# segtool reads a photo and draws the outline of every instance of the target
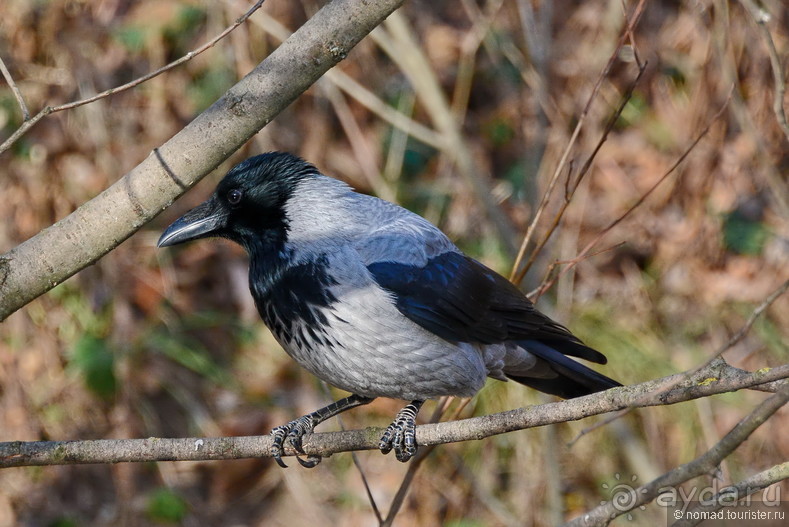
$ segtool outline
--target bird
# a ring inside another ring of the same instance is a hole
[[[567,400],[621,385],[570,357],[605,365],[606,357],[580,340],[565,327],[539,311],[518,287],[480,262],[464,254],[442,231],[419,215],[393,203],[354,190],[344,182],[322,174],[315,166],[287,152],[270,152],[251,157],[231,168],[208,199],[169,225],[158,240],[159,248],[208,237],[226,238],[241,245],[249,256],[249,288],[259,315],[286,353],[311,374],[351,395],[272,430],[271,457],[284,468],[284,448],[288,443],[299,455],[295,458],[305,467],[317,466],[321,457],[305,454],[301,440],[320,423],[338,414],[381,397],[409,401],[385,430],[377,446],[385,454],[393,450],[397,459],[404,462],[416,456],[416,416],[425,401],[445,396],[472,397],[482,388],[488,377],[502,381],[510,380]]]

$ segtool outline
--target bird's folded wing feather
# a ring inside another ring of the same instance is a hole
[[[605,356],[584,345],[564,327],[536,310],[534,306],[513,284],[475,260],[454,249],[409,264],[398,257],[388,261],[383,259],[367,264],[367,268],[380,287],[392,294],[398,310],[409,319],[448,341],[490,344],[507,341],[534,340],[553,343],[562,353],[605,364]]]

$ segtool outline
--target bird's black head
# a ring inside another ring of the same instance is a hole
[[[251,252],[254,244],[271,244],[285,239],[287,226],[284,208],[299,181],[319,174],[314,166],[291,154],[279,152],[271,152],[250,158],[233,167],[222,180],[211,197],[205,202],[191,210],[170,225],[164,232],[157,243],[160,248],[206,237],[224,237],[237,242]]]

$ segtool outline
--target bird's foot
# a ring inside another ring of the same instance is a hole
[[[416,416],[424,401],[412,401],[401,410],[397,415],[395,419],[387,428],[381,438],[379,444],[379,448],[382,453],[386,454],[394,448],[396,459],[402,462],[406,462],[412,458],[416,453],[417,447],[415,436]]]
[[[283,449],[286,442],[290,444],[299,453],[307,456],[305,460],[296,455],[297,460],[304,468],[313,468],[320,463],[322,457],[313,455],[306,455],[302,447],[302,440],[304,435],[311,434],[316,426],[331,417],[357,406],[370,403],[374,398],[353,394],[348,397],[335,402],[272,430],[273,444],[271,448],[271,455],[281,467],[286,468],[286,464],[282,461]]]
[[[271,448],[271,455],[280,467],[287,468],[287,466],[282,460],[285,442],[290,443],[297,452],[306,455],[302,446],[302,440],[304,435],[312,433],[315,426],[318,424],[310,413],[281,426],[274,428],[270,434],[273,438],[273,444]],[[296,459],[304,468],[312,468],[318,465],[321,460],[321,456],[308,455],[305,460],[297,455]]]

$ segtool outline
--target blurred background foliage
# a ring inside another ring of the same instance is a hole
[[[471,254],[505,274],[551,175],[624,26],[622,1],[408,1],[401,14],[419,46],[392,46],[394,27],[377,32],[205,181],[118,249],[9,318],[0,327],[0,441],[21,440],[261,434],[342,394],[322,386],[285,356],[259,321],[246,287],[246,259],[239,248],[218,240],[158,252],[154,243],[167,222],[205,198],[228,167],[250,155],[279,148],[296,153],[363,191],[397,201],[434,221]],[[540,299],[540,305],[609,357],[604,373],[630,384],[692,368],[724,344],[762,300],[789,276],[789,148],[772,110],[774,87],[766,43],[739,1],[701,0],[649,3],[634,37],[647,70],[563,218],[523,285],[530,291],[554,260],[568,260],[641,197],[680,156],[735,90],[726,110],[675,174],[597,245],[614,249],[584,260]],[[674,406],[641,410],[568,444],[595,419],[436,448],[420,469],[396,523],[402,525],[552,525],[601,503],[620,480],[644,482],[704,452],[765,396],[744,391]],[[48,116],[3,155],[0,166],[0,251],[6,251],[66,215],[123,175],[251,69],[320,6],[317,2],[269,0],[261,11],[207,53],[139,87],[74,110]],[[6,469],[0,472],[0,526],[143,525],[371,525],[377,523],[358,472],[347,453],[327,459],[316,470],[280,469],[267,460]],[[241,0],[49,0],[5,0],[0,7],[0,53],[33,111],[92,95],[163,66],[219,33],[250,6]],[[789,298],[779,299],[726,357],[733,366],[752,370],[788,362]],[[784,410],[764,425],[721,466],[720,487],[789,458],[788,414]],[[573,171],[588,158],[636,69],[631,54],[621,53],[601,87],[570,157]],[[371,451],[358,454],[378,506],[386,511],[408,467]],[[521,386],[491,382],[459,415],[501,411],[549,400]],[[782,0],[765,0],[769,27],[785,68],[789,42],[789,10]],[[343,416],[344,426],[386,425],[402,403],[383,400]],[[4,139],[20,125],[22,115],[6,84],[0,85],[0,133]],[[448,111],[468,167],[457,167],[433,140],[454,132],[440,124]],[[663,523],[666,513],[654,505],[636,513],[638,525]],[[538,240],[563,201],[562,182],[537,229]],[[391,112],[409,118],[394,127]]]

